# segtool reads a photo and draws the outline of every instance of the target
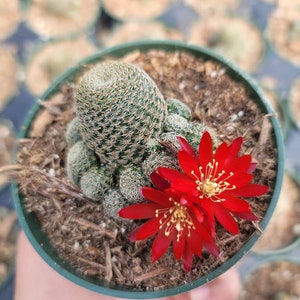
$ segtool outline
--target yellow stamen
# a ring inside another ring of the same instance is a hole
[[[226,190],[231,190],[236,188],[236,186],[229,183],[227,180],[233,176],[234,176],[234,172],[229,172],[228,176],[222,179],[221,178],[225,173],[224,169],[217,174],[218,165],[218,161],[217,163],[214,158],[213,161],[208,163],[205,168],[205,171],[203,171],[203,167],[199,167],[200,178],[196,175],[194,171],[191,172],[191,175],[196,178],[195,182],[197,186],[197,190],[201,192],[199,198],[202,199],[205,197],[210,199],[215,202],[221,202],[226,200],[218,196]]]
[[[157,218],[162,217],[159,221],[161,230],[165,225],[165,236],[169,236],[175,228],[177,232],[176,238],[178,243],[182,235],[185,228],[187,228],[188,232],[188,238],[190,235],[190,230],[195,228],[192,220],[187,210],[187,207],[183,206],[179,203],[174,201],[174,199],[170,197],[169,200],[175,205],[169,208],[157,209],[155,212],[155,217]]]

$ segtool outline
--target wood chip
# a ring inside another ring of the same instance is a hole
[[[117,232],[110,231],[102,227],[101,226],[91,222],[85,219],[77,217],[75,217],[74,216],[73,221],[82,226],[91,228],[95,230],[102,235],[108,236],[110,238],[114,240],[115,240],[117,236]]]
[[[110,248],[108,243],[104,243],[104,247],[106,255],[105,257],[106,265],[106,274],[105,279],[109,282],[110,282],[113,276],[112,265],[111,257],[111,253]]]
[[[53,114],[52,114],[47,110],[45,109],[41,111],[32,124],[32,129],[29,136],[32,138],[34,137],[37,138],[42,137],[47,127],[53,122],[55,118]]]
[[[150,279],[157,276],[162,275],[171,271],[170,270],[169,268],[161,268],[159,269],[158,269],[151,271],[147,273],[145,273],[139,276],[134,278],[135,281],[142,281]]]

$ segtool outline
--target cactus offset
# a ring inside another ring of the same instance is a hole
[[[168,109],[168,113],[172,114],[176,114],[179,115],[189,121],[192,119],[192,114],[191,110],[188,106],[178,99],[174,98],[170,98],[166,99]]]
[[[67,155],[66,165],[66,169],[68,177],[72,182],[78,185],[82,174],[89,170],[91,168],[98,164],[97,159],[97,158],[94,152],[87,148],[83,142],[81,140],[71,147]]]
[[[189,123],[185,118],[177,114],[172,113],[168,115],[168,116],[164,126],[164,131],[169,132],[179,132],[183,130],[187,127],[188,127]]]
[[[147,157],[143,162],[142,165],[142,169],[143,173],[146,178],[150,178],[151,173],[157,169],[159,167],[166,167],[175,169],[179,169],[179,166],[177,162],[177,159],[170,154],[165,151],[160,151],[162,152],[154,152]]]
[[[117,190],[111,189],[113,190],[110,190],[105,194],[102,202],[103,208],[105,215],[115,218],[118,218],[118,211],[128,205],[127,201],[125,199],[118,190]]]
[[[66,135],[66,141],[69,148],[71,147],[79,141],[83,140],[82,139],[79,128],[79,122],[78,118],[75,117],[67,126],[66,132],[65,137]]]
[[[144,177],[140,168],[129,167],[129,168],[122,170],[120,174],[119,186],[121,194],[131,203],[138,203],[143,201],[144,199],[141,194],[141,191],[140,191],[143,186],[150,185],[150,181],[147,182]]]
[[[101,201],[105,193],[109,190],[112,183],[112,178],[109,173],[104,167],[99,166],[97,167],[93,167],[83,174],[80,181],[80,187],[82,191],[86,196],[95,201]]]
[[[141,162],[145,154],[147,140],[160,134],[167,115],[167,105],[162,95],[153,80],[142,70],[134,65],[124,62],[114,61],[99,64],[86,73],[79,84],[75,94],[75,108],[77,116],[80,121],[80,128],[83,139],[88,147],[95,152],[103,163],[110,167],[116,168],[121,165],[137,164]]]

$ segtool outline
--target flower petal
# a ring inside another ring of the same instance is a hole
[[[255,214],[250,211],[246,212],[233,212],[234,215],[242,219],[244,219],[250,221],[256,221],[260,219],[255,215]]]
[[[235,186],[235,188],[239,188],[246,185],[253,179],[253,175],[248,173],[240,173],[242,174],[234,173],[234,172],[229,175],[226,172],[221,178],[220,176],[220,181],[223,180],[229,183],[230,184]],[[226,177],[227,175],[227,179]]]
[[[250,173],[248,172],[251,162],[252,158],[251,155],[244,155],[234,159],[230,166],[230,168],[233,172],[238,173]]]
[[[196,157],[197,157],[195,152],[191,145],[189,144],[187,140],[182,137],[178,136],[177,138],[181,147],[182,151],[186,152],[188,154],[192,157],[194,158],[192,159],[196,159]]]
[[[204,219],[204,215],[199,206],[197,204],[197,206],[192,204],[192,205],[189,206],[189,208],[192,212],[194,215],[196,219],[199,223],[202,223]]]
[[[218,248],[213,239],[210,242],[204,241],[203,242],[204,249],[205,247],[210,253],[216,257],[220,256],[219,255],[219,251]]]
[[[160,219],[158,218],[154,218],[149,220],[138,228],[139,229],[135,230],[130,234],[129,239],[132,240],[143,240],[148,238],[155,234],[160,228],[160,222],[159,224]]]
[[[187,272],[189,272],[191,270],[192,266],[193,258],[193,254],[191,250],[187,247],[185,247],[184,252],[182,256],[182,261],[184,270]]]
[[[255,170],[257,166],[257,163],[251,163],[248,170],[247,169],[247,173],[253,173]]]
[[[194,191],[196,184],[193,180],[183,173],[179,172],[179,171],[168,168],[163,167],[159,167],[158,170],[159,174],[171,182],[171,187],[180,191],[184,192],[191,193]]]
[[[141,203],[139,204],[134,204],[127,207],[123,208],[118,212],[119,216],[123,218],[134,219],[146,219],[151,218],[155,216],[155,210],[160,207],[156,204],[145,203]]]
[[[219,203],[228,210],[232,212],[247,212],[251,209],[249,204],[247,201],[240,199],[236,197],[224,196],[225,199],[226,200]]]
[[[214,210],[213,205],[210,199],[203,199],[200,204],[202,209],[204,212],[206,216],[206,217],[209,221],[210,222],[214,223]]]
[[[173,180],[179,181],[181,180],[185,182],[188,181],[190,181],[190,178],[185,174],[179,171],[169,168],[164,167],[160,167],[157,169],[159,174],[164,178],[170,181],[171,182],[175,181]]]
[[[258,196],[267,193],[269,189],[267,186],[256,184],[248,184],[244,186],[242,186],[240,187],[235,189],[230,192],[233,196],[244,197],[249,197]]]
[[[162,191],[170,187],[170,183],[165,179],[156,171],[155,171],[151,173],[150,176],[151,181],[156,188]]]
[[[205,131],[202,136],[200,141],[198,149],[198,153],[199,157],[198,156],[199,161],[199,165],[204,169],[208,163],[212,161],[212,156],[213,146],[211,137],[208,131]]]
[[[196,185],[194,181],[190,180],[185,181],[179,180],[174,180],[171,185],[172,188],[184,193],[189,194],[194,200],[194,198],[198,199],[199,195],[200,195],[198,190],[196,189]]]
[[[185,246],[186,246],[186,242],[185,237],[181,237],[181,238],[177,240],[176,236],[174,239],[173,237],[173,251],[175,259],[177,260],[181,258],[183,254]]]
[[[162,207],[166,207],[170,206],[169,196],[165,193],[163,192],[150,187],[144,187],[141,189],[142,195],[142,196],[148,200],[156,203],[162,206]]]
[[[216,150],[214,157],[219,164],[219,169],[222,170],[226,170],[239,153],[243,141],[243,137],[237,137],[228,147],[226,143],[222,143]]]
[[[179,151],[178,154],[178,159],[181,169],[190,177],[194,180],[196,179],[195,177],[196,175],[198,179],[200,177],[199,166],[197,160],[188,153],[184,151]]]
[[[196,235],[194,231],[192,232],[190,237],[187,237],[187,242],[188,246],[193,253],[200,257],[201,257],[202,253],[202,240],[201,236],[197,234]]]
[[[214,207],[215,215],[218,220],[225,229],[227,230],[232,234],[238,234],[239,232],[239,230],[238,225],[236,221],[228,211],[228,210],[218,203],[214,203]]]
[[[241,146],[243,142],[243,138],[241,137],[239,137],[232,141],[233,142],[229,145],[228,150],[229,148],[228,157],[229,160],[235,158],[238,154],[240,150]]]
[[[163,227],[158,233],[155,239],[154,240],[152,247],[152,262],[154,262],[163,256],[168,249],[170,245],[172,239],[175,233],[174,231],[169,234],[171,235],[167,236],[165,235],[165,231]]]
[[[228,147],[226,143],[224,142],[220,144],[215,151],[213,157],[218,164],[218,173],[221,170],[223,170],[223,166],[224,162],[225,161],[228,154]]]

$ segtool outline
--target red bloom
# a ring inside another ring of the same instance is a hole
[[[172,188],[188,195],[184,200],[186,205],[190,202],[199,207],[210,224],[211,235],[215,236],[215,219],[232,234],[237,234],[240,230],[234,216],[249,220],[257,220],[257,218],[252,212],[249,203],[241,199],[241,197],[249,197],[261,195],[268,191],[268,187],[262,185],[249,183],[253,178],[252,172],[254,165],[251,161],[251,155],[246,155],[238,156],[243,140],[241,137],[237,138],[229,145],[222,143],[214,152],[212,140],[208,131],[204,132],[199,144],[197,155],[189,143],[184,138],[178,137],[182,149],[178,153],[178,160],[183,172],[163,167],[158,168],[159,174],[169,182]]]
[[[170,185],[162,180],[152,180],[157,182],[159,190],[148,187],[142,187],[142,194],[149,202],[147,203],[135,204],[120,210],[118,215],[124,218],[135,219],[150,219],[130,234],[130,241],[144,240],[156,234],[152,247],[152,261],[154,262],[163,256],[172,243],[174,256],[177,260],[181,258],[185,270],[189,271],[192,266],[193,255],[201,256],[203,246],[213,254],[217,256],[218,252],[217,248],[206,227],[199,222],[192,207],[185,206],[180,203],[184,200],[185,194],[167,187]],[[153,174],[152,178],[156,177]]]

